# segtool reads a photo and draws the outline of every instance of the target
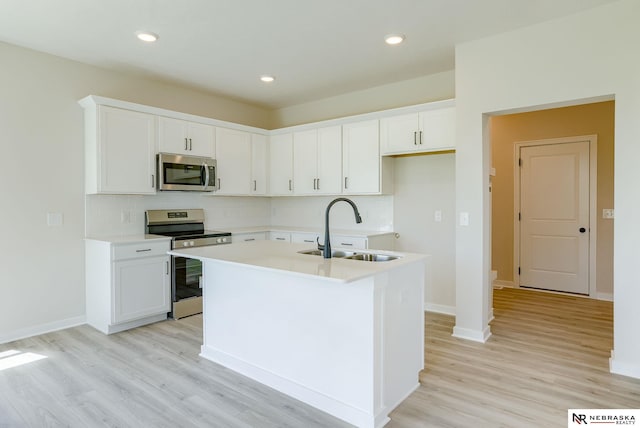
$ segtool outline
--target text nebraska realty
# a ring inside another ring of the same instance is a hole
[[[573,422],[580,424],[596,423],[603,424],[631,425],[635,425],[636,421],[635,416],[631,415],[589,415],[587,420],[587,415],[573,413]]]

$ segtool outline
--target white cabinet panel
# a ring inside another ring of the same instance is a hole
[[[342,139],[340,126],[308,130],[294,133],[293,138],[295,194],[300,195],[325,194],[341,194],[342,162]]]
[[[85,192],[89,194],[93,193],[116,194],[152,194],[156,193],[155,182],[155,116],[144,113],[92,104],[94,105],[85,105]]]
[[[428,110],[417,113],[413,113],[384,118],[380,120],[381,143],[381,151],[383,155],[450,150],[455,149],[455,106]]]
[[[275,195],[292,195],[294,186],[293,177],[293,141],[291,132],[286,134],[275,135],[270,138],[270,194]]]
[[[268,172],[269,150],[268,139],[266,136],[258,134],[251,134],[251,195],[266,195],[268,187]]]
[[[252,173],[251,168],[251,134],[247,132],[223,128],[216,128],[216,155],[218,174],[218,190],[216,193],[222,195],[246,195],[250,194]]]
[[[114,323],[120,323],[160,313],[168,313],[171,309],[169,286],[169,256],[127,260],[115,262],[113,266],[114,271],[113,300],[112,306]]]
[[[158,129],[159,151],[163,152],[194,156],[200,156],[213,157],[215,152],[215,128],[209,125],[177,119],[160,116],[158,119]]]
[[[349,194],[375,194],[381,192],[381,178],[380,174],[381,164],[379,149],[379,132],[377,119],[343,125],[343,192]]]

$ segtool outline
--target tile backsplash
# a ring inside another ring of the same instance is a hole
[[[86,236],[114,236],[144,233],[145,209],[200,208],[205,209],[205,228],[213,230],[223,230],[227,228],[271,225],[276,226],[311,227],[323,228],[325,208],[334,197],[281,197],[277,198],[257,197],[229,197],[183,192],[168,192],[150,196],[134,195],[85,195],[86,228],[85,232]],[[363,224],[356,224],[351,207],[345,203],[337,203],[331,210],[331,226],[338,229],[393,231],[393,196],[354,196],[350,198],[357,204],[363,220]]]

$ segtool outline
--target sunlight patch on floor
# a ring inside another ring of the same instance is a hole
[[[8,369],[26,364],[43,359],[47,358],[46,356],[29,352],[23,352],[15,350],[9,350],[7,351],[0,352],[0,371]]]

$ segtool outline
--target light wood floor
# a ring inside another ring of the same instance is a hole
[[[168,321],[109,336],[83,326],[0,345],[0,353],[11,350],[41,354],[48,358],[0,371],[0,428],[35,427],[344,427],[348,425],[326,414],[198,357],[201,338],[201,318],[197,316],[177,321]],[[567,408],[640,408],[640,381],[608,373],[608,360],[612,344],[612,303],[523,290],[503,289],[494,292],[495,319],[492,324],[493,335],[485,345],[452,338],[453,317],[428,313],[425,317],[425,369],[421,376],[421,387],[392,413],[389,428],[412,427],[566,427]]]

